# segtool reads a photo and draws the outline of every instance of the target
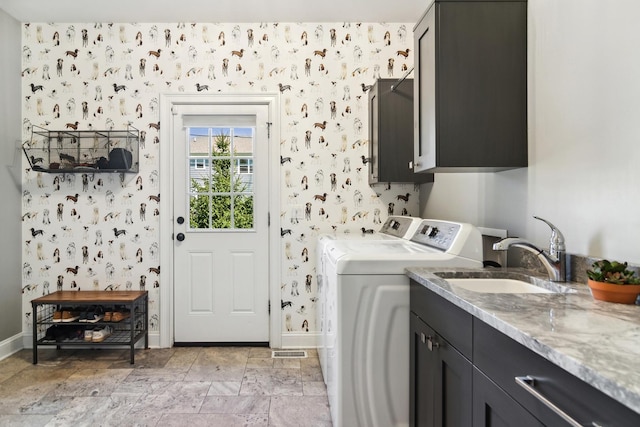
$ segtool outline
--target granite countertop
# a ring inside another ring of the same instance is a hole
[[[535,276],[538,284],[545,286],[555,285],[529,270],[511,268],[489,269],[410,268],[405,271],[409,277],[540,355],[640,414],[640,306],[610,303],[594,300],[587,285],[574,282],[562,283],[573,293],[543,294],[490,294],[468,291],[449,283],[441,277],[485,277],[521,278],[527,276]]]

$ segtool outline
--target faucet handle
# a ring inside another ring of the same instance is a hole
[[[563,235],[559,229],[549,221],[541,217],[533,216],[534,218],[543,222],[547,224],[551,228],[552,232],[550,239],[550,243],[549,254],[556,256],[558,252],[563,252],[566,250],[565,243],[565,239]]]

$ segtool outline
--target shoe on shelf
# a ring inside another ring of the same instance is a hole
[[[80,316],[75,312],[69,311],[63,311],[62,314],[61,322],[72,322],[78,320]]]
[[[55,312],[54,310],[52,321],[57,323],[62,321],[62,311],[60,311],[56,310]]]
[[[96,323],[104,318],[104,316],[103,311],[101,306],[97,306],[92,308],[87,312],[85,322],[92,323]]]
[[[104,316],[95,312],[91,312],[93,313],[89,313],[87,317],[86,322],[91,323],[96,323],[103,319],[105,317]]]
[[[127,312],[113,312],[111,319],[112,322],[119,322],[129,317],[131,315]]]
[[[82,322],[83,323],[88,321],[88,319],[94,311],[95,311],[96,307],[94,304],[93,306],[89,306],[84,308],[82,312],[79,313],[79,317],[78,322]]]
[[[112,320],[112,318],[113,312],[109,311],[106,311],[104,315],[103,321],[104,320],[106,322],[111,322]]]
[[[84,332],[84,341],[87,342],[91,342],[93,339],[93,330],[91,329],[86,329]]]
[[[92,336],[92,342],[101,342],[103,341],[113,333],[113,329],[109,326],[104,326],[104,327],[93,331]]]

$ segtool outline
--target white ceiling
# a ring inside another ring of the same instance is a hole
[[[63,23],[118,22],[142,23],[181,22],[241,23],[272,22],[391,22],[413,23],[417,21],[432,0],[182,0],[0,0],[0,8],[21,22],[59,22]]]

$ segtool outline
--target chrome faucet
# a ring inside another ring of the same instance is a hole
[[[550,239],[549,251],[540,249],[531,243],[523,239],[517,238],[506,238],[493,244],[493,250],[503,251],[508,250],[511,246],[519,247],[535,254],[545,267],[549,275],[550,280],[556,282],[562,282],[566,281],[566,250],[564,237],[558,228],[548,221],[535,215],[534,218],[544,222],[551,228],[552,232]]]

